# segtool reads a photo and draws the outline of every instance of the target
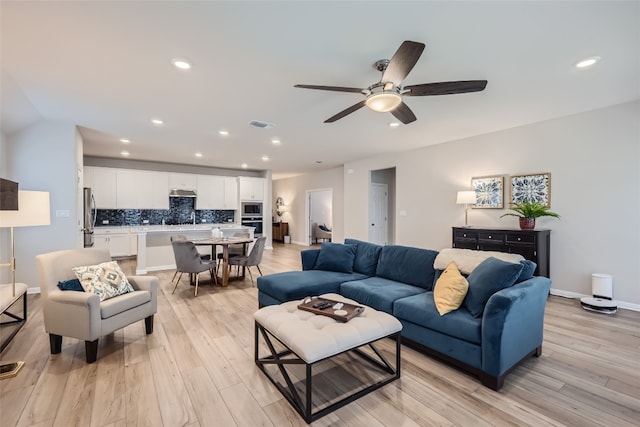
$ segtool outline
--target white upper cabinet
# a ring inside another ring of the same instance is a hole
[[[265,180],[264,178],[250,177],[239,177],[239,192],[241,201],[262,201],[264,198],[264,186]]]
[[[225,194],[224,192],[225,178],[221,176],[203,175],[197,175],[196,204],[196,209],[201,210],[210,210],[225,209]]]
[[[193,174],[175,173],[169,173],[169,184],[168,189],[174,189],[195,190],[197,187],[197,175]]]
[[[145,172],[152,178],[152,196],[150,209],[169,209],[169,195],[168,191],[169,183],[169,177],[167,172]]]
[[[235,177],[224,177],[224,209],[230,210],[234,210],[238,209],[238,179]]]
[[[116,173],[116,169],[97,167],[84,167],[85,178],[86,177],[90,176],[89,182],[96,202],[96,209],[117,209]]]

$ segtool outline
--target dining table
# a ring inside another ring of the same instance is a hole
[[[197,246],[211,246],[211,259],[215,261],[217,254],[217,246],[222,246],[223,260],[222,276],[218,282],[224,287],[228,286],[229,282],[229,245],[242,244],[245,246],[245,254],[246,252],[246,246],[254,241],[254,239],[247,237],[225,237],[217,238],[211,237],[209,238],[189,240]]]

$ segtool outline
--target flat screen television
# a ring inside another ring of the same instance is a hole
[[[8,180],[0,178],[0,210],[18,210],[18,183]]]

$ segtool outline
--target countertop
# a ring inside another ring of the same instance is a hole
[[[216,224],[209,223],[199,224],[194,225],[190,224],[178,225],[137,225],[115,226],[101,226],[93,228],[95,233],[106,232],[129,231],[136,233],[144,232],[149,233],[183,231],[203,231],[210,230],[214,228],[219,228],[222,230],[247,230],[255,228],[233,223],[220,223]]]

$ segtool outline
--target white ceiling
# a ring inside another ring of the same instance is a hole
[[[207,1],[45,2],[1,1],[2,132],[8,135],[40,119],[72,123],[81,127],[87,156],[119,157],[121,149],[128,149],[131,159],[234,168],[246,162],[250,169],[271,169],[275,178],[335,167],[347,162],[398,150],[407,150],[640,99],[640,2],[518,1],[423,2]],[[379,80],[381,74],[371,67],[377,59],[390,58],[403,40],[423,41],[428,47],[404,83],[408,85],[441,81],[483,79],[489,80],[484,92],[443,96],[404,98],[419,120],[395,129],[387,125],[394,120],[390,113],[376,113],[364,108],[330,125],[322,121],[362,99],[364,95],[293,88],[294,83],[365,87]],[[572,64],[593,54],[603,57],[600,63],[588,70],[576,70]],[[175,69],[169,61],[174,57],[188,58],[195,66],[188,72]],[[276,124],[263,130],[247,125],[251,119]],[[160,117],[167,123],[162,128],[151,125],[150,118]],[[232,133],[224,139],[217,134],[221,128]],[[119,141],[123,136],[133,141],[126,148]],[[270,142],[272,136],[282,139],[279,147]],[[266,163],[260,159],[265,153],[272,159]],[[199,159],[193,155],[198,151],[205,155]]]

